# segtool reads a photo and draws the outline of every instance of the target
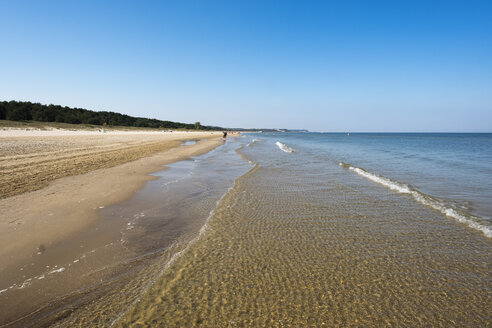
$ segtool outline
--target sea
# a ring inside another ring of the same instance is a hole
[[[488,238],[492,238],[492,134],[422,133],[301,133],[297,134],[277,134],[262,138],[268,146],[273,142],[284,152],[293,153],[292,160],[302,160],[307,169],[319,171],[328,166],[336,164],[377,184],[398,193],[410,196],[417,202],[430,207],[453,219],[481,232]]]
[[[236,153],[252,167],[234,181],[234,185],[219,202],[200,237],[156,282],[151,290],[130,310],[118,320],[117,326],[147,325],[225,327],[485,327],[491,324],[492,291],[492,134],[258,133],[237,138]]]
[[[422,133],[279,133],[247,133],[227,139],[223,145],[206,154],[170,165],[126,202],[102,209],[103,223],[118,228],[117,238],[84,254],[77,262],[78,269],[68,268],[58,275],[58,283],[70,284],[77,277],[97,277],[87,283],[91,288],[80,287],[62,302],[47,302],[47,311],[35,311],[25,317],[29,321],[18,321],[19,325],[137,327],[489,327],[492,319],[492,134]],[[3,294],[13,295],[19,288],[12,288]]]

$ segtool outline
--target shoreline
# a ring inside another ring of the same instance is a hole
[[[17,268],[24,271],[17,273],[18,276],[27,275],[30,268],[24,270],[25,264],[30,262],[45,249],[72,239],[82,234],[100,218],[99,210],[104,207],[123,202],[144,186],[146,182],[157,178],[149,174],[165,169],[164,165],[185,159],[189,157],[203,154],[223,144],[218,132],[212,135],[208,133],[187,133],[175,134],[163,141],[168,149],[142,158],[107,168],[96,168],[84,174],[68,176],[48,182],[47,186],[34,191],[0,199],[0,256],[2,260],[0,275],[4,277],[0,290],[7,288],[15,277]],[[201,139],[192,145],[182,145],[182,141]]]
[[[68,204],[58,200],[58,208],[66,210],[50,217],[51,224],[42,223],[43,233],[30,238],[37,238],[51,232],[47,226],[56,227],[56,232],[64,231],[66,236],[50,235],[51,241],[39,255],[37,242],[17,247],[30,252],[23,254],[22,266],[11,263],[9,272],[17,274],[16,281],[8,283],[8,272],[0,270],[0,303],[5,305],[0,316],[0,327],[30,327],[50,325],[56,322],[78,320],[97,320],[89,314],[105,309],[100,319],[106,323],[118,313],[122,313],[129,302],[133,302],[160,274],[162,266],[185,247],[191,238],[200,233],[211,206],[216,206],[216,197],[221,196],[229,178],[235,174],[239,167],[233,165],[224,170],[220,165],[230,162],[230,157],[236,141],[224,144],[221,137],[212,137],[204,141],[197,138],[186,138],[194,142],[182,142],[180,146],[158,154],[112,168],[97,170],[84,175],[64,178],[51,183],[48,187],[34,192],[0,200],[0,205],[11,199],[43,194],[47,197],[57,198],[55,194],[50,194],[51,188],[61,194],[68,187],[72,197],[82,188],[86,193],[99,187],[106,201],[114,189],[121,196],[121,184],[128,192],[127,197],[103,202],[97,197],[92,197],[93,207],[86,207],[88,213],[93,215],[92,220],[87,216],[83,221],[81,213],[67,213],[80,206],[76,199],[86,195],[79,195]],[[174,179],[192,166],[197,175],[184,173],[185,179],[176,184]],[[98,178],[113,177],[111,184],[100,182]],[[150,221],[158,224],[159,228],[146,230]],[[20,257],[17,251],[10,251],[15,257]],[[166,187],[169,181],[173,184],[171,189]],[[99,185],[89,185],[92,180]],[[31,223],[32,231],[37,229]],[[70,224],[62,221],[73,220]],[[130,189],[128,181],[134,185]],[[62,197],[70,199],[70,194]],[[25,228],[23,235],[27,236]]]

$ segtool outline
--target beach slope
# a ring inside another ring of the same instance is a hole
[[[155,178],[148,174],[164,169],[163,165],[207,152],[223,143],[220,133],[202,132],[181,132],[165,133],[161,132],[117,131],[102,133],[90,131],[31,131],[5,130],[0,132],[0,197],[0,276],[2,283],[0,289],[3,293],[31,269],[24,266],[40,252],[51,245],[76,238],[97,220],[99,209],[122,201],[130,197],[148,181]],[[195,140],[197,143],[183,145],[184,140]],[[1,318],[0,323],[5,323],[8,318]]]

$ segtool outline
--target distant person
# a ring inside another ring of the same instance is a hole
[[[227,131],[223,131],[223,140],[225,141],[227,137],[227,133],[229,133]]]

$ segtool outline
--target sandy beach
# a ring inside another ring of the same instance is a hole
[[[113,131],[105,133],[94,131],[77,131],[59,130],[51,131],[29,130],[1,130],[0,135],[1,148],[0,165],[0,199],[39,189],[46,186],[50,181],[63,177],[83,174],[98,169],[112,167],[168,150],[178,145],[181,141],[194,138],[203,139],[209,139],[220,135],[207,132],[179,132],[165,133],[161,132]]]
[[[105,207],[122,201],[131,196],[148,181],[154,179],[149,173],[161,170],[165,164],[207,152],[223,143],[220,133],[202,132],[164,132],[115,131],[104,133],[93,131],[42,131],[4,130],[0,133],[0,191],[0,273],[3,281],[0,290],[6,292],[10,283],[16,283],[25,272],[14,272],[51,245],[75,238],[98,219],[98,210]],[[197,140],[193,145],[182,145],[184,140]]]
[[[0,327],[174,327],[281,326],[332,327],[336,326],[487,327],[490,320],[490,239],[484,231],[454,219],[433,206],[439,197],[407,189],[402,183],[343,164],[331,152],[349,147],[345,135],[260,134],[234,138],[224,143],[219,133],[151,133],[119,132],[115,133],[75,132],[64,136],[38,131],[36,136],[8,136],[1,139],[3,162],[13,164],[11,174],[5,169],[2,175],[7,178],[21,168],[35,190],[0,199]],[[407,148],[387,137],[361,135],[350,137],[350,142],[365,145],[359,152],[351,150],[351,163],[359,156],[369,158],[366,143],[380,142],[382,150],[416,152],[412,145],[416,136],[404,136]],[[457,141],[431,135],[421,138],[444,142],[443,148],[452,150]],[[395,156],[382,151],[375,154],[378,163],[389,161]],[[67,175],[57,179],[49,171]],[[75,174],[78,165],[87,173]],[[467,140],[484,136],[461,136]],[[12,181],[10,190],[19,190]],[[455,176],[454,165],[448,176]]]

